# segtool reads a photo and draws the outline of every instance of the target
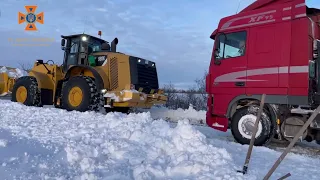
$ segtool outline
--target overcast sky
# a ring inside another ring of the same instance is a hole
[[[31,64],[37,59],[49,60],[50,59],[57,63],[62,64],[63,52],[60,47],[60,36],[63,35],[81,33],[85,32],[97,36],[97,31],[102,30],[102,38],[111,41],[117,36],[119,40],[118,51],[148,59],[156,62],[160,81],[160,85],[170,82],[174,83],[178,87],[186,87],[192,84],[196,78],[201,77],[208,66],[210,61],[213,42],[209,37],[222,17],[235,14],[238,6],[239,0],[166,0],[159,1],[143,0],[95,0],[91,1],[83,0],[75,0],[71,1],[61,0],[1,0],[0,7],[1,13],[0,22],[0,50],[1,54],[0,65],[15,67],[19,67],[18,63]],[[26,33],[24,30],[26,24],[18,24],[17,21],[19,11],[25,12],[24,5],[39,5],[35,13],[44,12],[44,24],[36,24],[39,31]],[[32,46],[19,47],[14,45],[9,39],[14,40],[21,38],[33,38],[50,38],[56,40],[52,42],[46,42],[47,46]],[[319,0],[307,0],[308,6],[314,6],[320,9],[320,4]],[[255,0],[242,0],[240,6],[240,10],[253,2]]]

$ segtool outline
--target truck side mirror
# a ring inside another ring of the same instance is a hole
[[[215,65],[221,65],[221,60],[217,59],[215,59],[214,62]]]
[[[216,65],[220,65],[221,64],[221,60],[219,56],[220,49],[219,51],[219,49],[215,49],[214,52],[214,64]]]
[[[309,78],[314,78],[316,77],[315,73],[316,75],[315,70],[315,62],[313,61],[309,61]]]
[[[215,58],[219,58],[219,56],[220,50],[218,48],[214,50],[214,56]]]
[[[65,39],[61,39],[61,46],[65,46]]]

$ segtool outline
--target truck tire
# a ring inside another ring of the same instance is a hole
[[[258,112],[259,106],[253,105],[251,106],[246,106],[241,108],[236,111],[232,117],[231,122],[231,131],[233,136],[238,143],[243,144],[250,144],[251,137],[253,132],[255,120]],[[264,109],[258,126],[258,130],[256,134],[256,138],[254,144],[256,146],[262,146],[266,144],[271,139],[273,135],[272,128],[272,120],[269,113],[266,109]]]
[[[82,112],[89,111],[99,111],[101,103],[100,94],[97,89],[95,82],[92,77],[82,76],[77,76],[69,79],[66,83],[62,90],[61,101],[61,105],[62,109],[64,109],[68,111],[73,111],[73,110]]]
[[[24,76],[17,79],[17,80],[13,87],[12,92],[11,101],[14,102],[18,102],[23,104],[27,106],[33,106],[40,107],[42,106],[41,101],[41,93],[38,87],[38,84],[36,78],[31,76]]]

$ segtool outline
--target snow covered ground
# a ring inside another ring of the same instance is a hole
[[[152,109],[154,115],[147,112],[127,115],[119,113],[110,113],[105,115],[91,112],[67,112],[61,109],[28,107],[5,100],[0,100],[0,169],[1,179],[117,179],[121,180],[132,179],[234,179],[262,179],[266,173],[279,156],[281,152],[264,147],[254,147],[249,167],[249,172],[246,176],[236,172],[242,168],[248,147],[230,141],[230,133],[218,132],[203,126],[193,126],[182,118],[176,118],[179,123],[169,123],[163,120],[154,120],[154,117],[160,117],[155,113],[157,109]],[[302,155],[290,153],[283,161],[271,179],[276,179],[289,172],[293,175],[289,179],[319,179],[320,173],[318,169],[320,162],[319,157]]]
[[[188,119],[190,123],[190,124],[205,125],[206,125],[206,111],[197,111],[190,106],[188,109],[184,110],[183,109],[171,110],[164,107],[152,107],[151,109],[147,110],[140,110],[143,112],[147,112],[149,111],[152,118],[155,119],[161,119],[173,121],[177,122],[178,121],[182,119]]]

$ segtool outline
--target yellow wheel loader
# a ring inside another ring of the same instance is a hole
[[[157,72],[155,63],[151,61],[138,57],[128,55],[116,51],[116,47],[118,43],[117,37],[110,43],[104,40],[87,34],[75,34],[77,35],[62,36],[61,45],[64,52],[64,60],[62,65],[57,65],[51,60],[45,62],[42,60],[37,60],[28,75],[17,79],[12,90],[12,97],[11,101],[23,103],[28,106],[37,106],[50,105],[70,111],[76,110],[81,112],[88,111],[98,111],[103,107],[108,111],[115,111],[128,112],[129,108],[135,107],[144,108],[149,108],[156,104],[162,104],[166,103],[167,99],[162,90],[159,89]]]

